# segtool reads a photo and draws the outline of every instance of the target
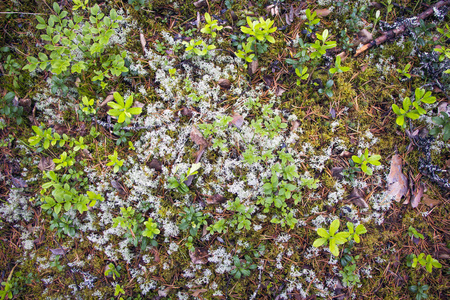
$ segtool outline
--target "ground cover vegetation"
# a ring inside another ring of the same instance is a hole
[[[450,56],[449,1],[422,0],[272,1],[83,0],[55,1],[12,0],[0,2],[0,286],[0,299],[445,299],[450,297],[450,234],[449,230],[450,104]]]

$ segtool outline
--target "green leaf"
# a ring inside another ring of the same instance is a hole
[[[343,243],[347,242],[347,238],[351,235],[350,234],[349,232],[340,232],[336,234],[334,238],[336,244],[345,244]]]
[[[334,236],[338,229],[339,229],[340,223],[339,219],[335,219],[330,225],[329,234],[330,236]]]
[[[317,248],[321,246],[327,242],[327,238],[318,238],[320,239],[316,239],[313,244],[314,245],[312,246]]]
[[[53,10],[58,14],[59,14],[61,10],[57,2],[54,2],[53,5]]]
[[[317,230],[317,234],[322,237],[325,238],[331,237],[330,236],[330,234],[323,228],[318,228]]]
[[[337,246],[334,238],[332,238],[331,240],[330,238],[329,248],[330,252],[335,256],[337,257],[339,255],[339,251],[338,246]]]
[[[401,115],[397,117],[396,120],[396,124],[403,127],[404,123],[405,116],[403,115]]]
[[[140,107],[133,107],[127,110],[130,114],[134,115],[138,115],[142,112],[142,108]]]

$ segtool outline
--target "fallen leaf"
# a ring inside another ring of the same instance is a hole
[[[255,61],[250,62],[248,66],[248,74],[251,75],[255,74],[257,72],[258,66],[258,60],[253,60]]]
[[[446,247],[446,245],[442,243],[440,243],[436,245],[437,250],[435,251],[434,256],[435,257],[439,260],[450,259],[450,249]]]
[[[343,179],[342,171],[345,169],[342,167],[333,167],[331,170],[331,174],[333,178],[335,178],[339,180]]]
[[[196,8],[199,8],[203,6],[206,6],[206,0],[199,0],[193,3]]]
[[[388,188],[386,197],[390,199],[394,198],[396,202],[400,202],[402,197],[405,196],[408,191],[408,180],[406,176],[402,172],[402,161],[401,156],[397,154],[393,156],[391,161],[390,172],[387,179],[387,186]]]
[[[209,204],[213,205],[214,204],[220,204],[224,203],[228,200],[227,198],[222,196],[218,194],[216,194],[210,197],[206,198],[206,203]]]
[[[291,132],[295,132],[300,126],[301,125],[300,121],[296,120],[292,122],[291,131]]]
[[[277,86],[275,90],[276,97],[277,95],[278,97],[282,95],[286,90],[282,87],[281,86]]]
[[[145,52],[146,40],[144,34],[142,33],[140,33],[140,41],[142,46],[143,52],[144,54]]]
[[[353,153],[352,153],[348,151],[345,150],[343,151],[338,155],[341,157],[349,158],[349,157],[353,156]]]
[[[158,290],[158,295],[162,297],[167,297],[169,292],[170,292],[171,288],[169,287],[165,288],[167,289],[162,290]]]
[[[186,116],[189,118],[191,118],[193,115],[193,111],[187,108],[188,107],[183,107],[181,111],[181,115]]]
[[[157,171],[160,172],[162,171],[162,164],[159,160],[155,159],[154,160],[153,158],[151,162],[147,164],[148,167]]]
[[[219,79],[218,83],[221,88],[226,89],[230,89],[231,85],[231,82],[227,79]]]
[[[319,9],[315,10],[315,11],[317,15],[317,17],[324,17],[328,16],[331,12],[330,10],[325,8],[326,9]]]
[[[244,119],[241,115],[237,114],[234,114],[233,116],[233,120],[228,124],[233,125],[238,128],[241,128],[243,124],[244,120]]]
[[[51,254],[58,255],[64,255],[69,250],[68,248],[66,249],[58,248],[54,249],[50,249],[49,247],[49,250],[53,253]]]
[[[440,116],[441,112],[446,112],[448,103],[447,102],[443,102],[439,104],[438,107],[438,116],[439,114]]]
[[[199,297],[201,293],[207,292],[209,290],[205,289],[196,289],[198,290],[194,290],[192,294],[192,296],[197,297]]]
[[[418,187],[415,189],[412,201],[411,202],[411,206],[414,208],[418,207],[419,204],[422,198],[424,191],[424,184],[422,183],[420,183]]]
[[[368,43],[369,42],[373,39],[373,35],[366,29],[363,29],[357,33],[358,37],[358,39],[359,43],[364,44]]]
[[[113,100],[114,100],[114,95],[113,97],[114,91],[112,91],[105,99],[100,105],[100,107],[103,107],[104,106],[109,102]]]
[[[195,248],[195,250],[193,251],[189,251],[189,253],[192,263],[197,264],[206,264],[208,256],[209,256],[208,251],[206,248]]]
[[[26,182],[22,179],[20,178],[16,178],[12,176],[11,175],[11,180],[14,186],[18,188],[27,188],[28,186]]]
[[[126,189],[120,181],[112,180],[111,181],[111,186],[116,189],[116,190],[121,198],[127,195],[128,194]]]
[[[353,204],[359,207],[364,208],[368,208],[369,206],[365,200],[365,196],[363,191],[361,189],[355,188],[354,188],[350,194],[348,198],[348,200],[352,201]]]
[[[432,208],[433,207],[439,205],[441,201],[437,200],[432,198],[426,194],[424,194],[422,199],[423,203],[427,205]]]
[[[194,126],[192,126],[192,129],[190,133],[190,137],[194,143],[198,145],[199,146],[207,146],[207,142],[204,138],[201,132]]]

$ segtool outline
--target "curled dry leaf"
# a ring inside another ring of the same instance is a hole
[[[100,107],[104,107],[103,106],[107,105],[107,103],[113,100],[114,100],[114,96],[113,95],[115,91],[112,91],[105,99],[100,105]]]
[[[49,157],[42,157],[38,165],[38,168],[42,171],[51,171],[55,169],[55,164],[51,158]]]
[[[204,138],[201,132],[194,126],[192,126],[192,129],[190,133],[190,137],[193,142],[199,146],[203,146],[205,147],[207,146],[207,142]]]
[[[361,189],[355,188],[354,188],[350,194],[348,198],[348,200],[352,201],[353,204],[359,207],[364,208],[368,208],[369,206],[365,200],[365,196],[363,191]]]
[[[241,115],[237,114],[235,114],[233,115],[233,119],[229,124],[229,125],[233,125],[237,127],[237,128],[241,128],[243,124],[244,120],[244,119]]]
[[[396,154],[392,158],[391,163],[390,172],[388,176],[387,183],[388,190],[387,191],[387,198],[390,199],[394,198],[398,203],[404,195],[405,196],[408,191],[408,180],[406,176],[402,172],[402,160],[400,156]]]
[[[192,296],[197,297],[201,296],[199,295],[208,291],[207,289],[196,289],[198,290],[194,290]]]
[[[197,264],[206,264],[208,256],[209,256],[208,251],[206,248],[194,248],[196,249],[192,252],[193,251],[189,251],[189,253],[192,263]]]
[[[196,8],[201,8],[199,7],[205,6],[207,5],[206,0],[199,0],[197,1],[196,1],[193,3]]]
[[[216,204],[220,204],[224,203],[228,200],[227,198],[222,196],[218,194],[216,194],[207,198],[206,199],[206,203],[208,204],[212,204],[212,205]]]
[[[257,72],[258,66],[258,60],[257,59],[253,60],[253,61],[249,63],[248,68],[248,74],[251,75],[255,74]]]
[[[373,35],[367,30],[366,29],[362,29],[362,30],[358,32],[358,38],[357,42],[363,44],[365,44],[369,42],[373,39]]]
[[[297,121],[293,121],[292,124],[291,128],[291,132],[295,132],[300,126],[301,122],[300,124],[300,121],[296,120]]]
[[[20,178],[16,178],[12,176],[11,175],[11,180],[13,184],[16,188],[27,188],[28,186],[26,182],[22,179]]]
[[[60,248],[52,249],[49,248],[49,250],[53,253],[51,254],[58,255],[63,255],[68,252],[69,249],[68,248],[64,249]]]
[[[142,33],[140,33],[140,41],[142,46],[143,52],[144,54],[145,52],[146,40],[144,34]]]
[[[151,162],[147,164],[148,167],[157,171],[160,172],[162,171],[162,164],[159,160],[155,159],[154,160],[153,158]]]
[[[193,112],[192,110],[187,108],[188,107],[183,107],[181,111],[181,115],[186,116],[189,118],[191,118],[193,116]]]
[[[422,183],[420,183],[419,186],[417,186],[414,192],[413,198],[411,202],[411,206],[414,208],[416,208],[419,204],[422,198],[424,191],[424,184]]]
[[[423,203],[424,203],[430,207],[431,207],[431,208],[440,204],[440,201],[432,198],[426,194],[424,195],[423,196]]]
[[[120,197],[124,197],[127,196],[128,193],[126,189],[120,181],[112,180],[111,181],[111,186],[115,188],[118,193]]]
[[[319,9],[315,10],[316,13],[318,17],[324,17],[328,16],[331,12],[330,10],[325,8],[326,9]]]
[[[342,167],[333,167],[331,170],[331,174],[333,178],[340,180],[343,179],[342,171],[345,169]]]
[[[277,86],[275,90],[275,93],[277,97],[282,96],[282,94],[286,91],[283,87],[279,86]]]
[[[230,89],[231,85],[231,82],[227,79],[219,79],[218,83],[221,88],[226,89]]]

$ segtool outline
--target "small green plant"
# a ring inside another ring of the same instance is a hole
[[[74,165],[75,161],[73,153],[73,151],[70,152],[72,152],[70,156],[68,156],[66,151],[65,151],[61,154],[60,158],[57,158],[53,159],[53,161],[56,165],[55,170],[59,170],[62,168],[70,167],[70,166]]]
[[[320,19],[315,17],[317,16],[317,13],[314,11],[312,14],[309,8],[305,12],[307,19],[307,20],[305,23],[305,25],[309,26],[307,28],[308,33],[312,33],[315,27],[316,24],[317,26],[320,22]]]
[[[226,231],[226,220],[224,219],[220,219],[220,220],[211,225],[207,227],[207,230],[211,233],[209,234],[213,234],[216,232],[221,233],[225,233]]]
[[[329,69],[330,74],[341,73],[349,71],[351,69],[348,67],[342,67],[341,64],[341,58],[338,54],[338,56],[336,56],[335,66],[334,68],[330,68],[330,71]]]
[[[426,292],[429,288],[429,286],[427,285],[421,285],[420,281],[417,285],[412,285],[408,287],[408,289],[411,293],[416,294],[415,297],[416,300],[421,300],[429,298]]]
[[[411,66],[411,64],[409,63],[403,68],[405,69],[396,69],[399,74],[400,75],[401,75],[408,78],[408,79],[411,78],[411,75],[409,74]]]
[[[342,271],[339,272],[343,277],[342,281],[345,287],[351,287],[355,285],[360,282],[360,277],[358,273],[357,271],[356,273],[356,263],[355,258],[356,260],[360,257],[358,255],[353,258],[352,256],[351,259],[351,264],[347,264]]]
[[[209,45],[204,42],[205,41],[200,40],[196,41],[193,39],[192,38],[189,42],[183,41],[183,43],[186,47],[185,51],[188,52],[193,51],[196,55],[200,56],[204,56],[211,50],[216,49],[216,46],[214,45]],[[201,45],[203,47],[199,48],[198,47],[196,47]]]
[[[117,276],[118,279],[120,277],[120,273],[119,272],[121,269],[121,267],[119,266],[116,267],[113,263],[109,263],[105,269],[104,275],[107,276],[112,276],[115,281]]]
[[[418,264],[419,264],[425,267],[428,273],[432,272],[433,267],[437,268],[441,268],[442,266],[439,262],[430,255],[427,255],[426,259],[424,255],[426,254],[422,253],[417,257],[415,254],[411,254],[407,256],[407,265],[411,267],[416,268]]]
[[[235,52],[236,56],[242,59],[246,62],[244,65],[245,67],[249,66],[247,65],[247,61],[248,63],[252,62],[255,56],[255,54],[251,52],[253,52],[252,46],[252,42],[248,41],[250,42],[244,43],[242,43],[242,50],[238,50],[238,52]]]
[[[252,36],[248,40],[249,42],[258,41],[264,42],[267,41],[271,43],[275,43],[275,40],[270,34],[276,31],[277,27],[272,27],[275,21],[270,19],[264,20],[261,16],[259,20],[252,21],[250,17],[247,17],[247,21],[248,27],[241,26],[241,31]]]
[[[254,209],[253,207],[248,207],[244,205],[241,203],[239,198],[238,197],[233,201],[229,202],[227,209],[235,212],[231,221],[230,224],[234,226],[238,224],[237,229],[240,230],[244,228],[245,228],[250,231],[251,221],[251,214],[253,213]]]
[[[353,239],[356,243],[360,243],[360,235],[367,233],[367,230],[363,224],[360,224],[355,228],[353,223],[349,222],[347,222],[347,227],[349,231],[349,241]]]
[[[424,239],[424,236],[415,229],[414,227],[410,226],[409,226],[408,230],[408,234],[411,238],[412,239],[414,237],[418,239],[421,238],[419,239]]]
[[[31,146],[35,146],[41,143],[42,141],[43,145],[43,148],[46,149],[57,144],[60,147],[64,146],[66,142],[69,142],[69,137],[65,134],[62,135],[62,136],[57,133],[52,133],[52,129],[51,128],[45,129],[42,125],[40,126],[32,126],[32,130],[34,131],[36,135],[29,138],[29,142]]]
[[[114,154],[110,155],[108,155],[109,160],[110,160],[107,164],[107,166],[114,166],[113,170],[115,174],[116,173],[118,172],[123,168],[124,160],[119,160],[118,158],[118,154],[116,150],[114,150]]]
[[[81,111],[87,115],[94,115],[96,114],[96,110],[94,107],[94,99],[89,99],[85,96],[83,96],[82,99],[82,103],[79,104]]]
[[[368,167],[368,164],[373,164],[371,165],[377,166],[381,164],[379,161],[382,157],[379,155],[373,155],[369,157],[368,150],[367,148],[364,153],[360,156],[353,155],[352,158],[353,162],[359,167],[360,167],[363,172],[369,176],[373,174],[372,168]]]
[[[188,207],[190,208],[185,207],[183,212],[178,214],[181,218],[182,216],[181,224],[180,222],[179,228],[182,230],[189,230],[189,234],[194,237],[196,237],[199,229],[202,225],[207,225],[207,221],[205,220],[209,217],[207,215],[203,215],[203,211],[198,211],[196,212],[193,207],[193,206]]]
[[[242,276],[247,277],[251,275],[251,270],[253,270],[257,268],[257,264],[253,264],[252,258],[248,255],[244,255],[244,260],[240,260],[238,256],[235,255],[233,258],[234,265],[234,269],[231,270],[230,274],[233,275],[235,279],[240,279]]]
[[[301,71],[299,68],[294,69],[296,74],[299,78],[296,83],[299,86],[301,83],[300,79],[301,80],[306,80],[309,76],[308,72],[307,74],[308,68],[306,66],[302,66],[304,67],[301,67]]]
[[[180,193],[185,194],[189,192],[189,188],[186,184],[185,182],[188,178],[190,176],[197,174],[199,169],[201,168],[201,163],[197,163],[192,165],[189,169],[186,174],[183,174],[178,177],[170,177],[168,180],[169,185],[168,186],[169,189],[177,189]],[[178,168],[178,166],[176,166],[174,172],[175,173],[177,172]]]
[[[437,136],[442,133],[442,137],[443,141],[448,141],[450,138],[450,118],[448,114],[446,112],[442,111],[441,113],[441,117],[436,116],[431,118],[433,119],[432,120],[437,126],[433,128],[430,130],[430,134],[434,136]]]
[[[122,287],[118,284],[117,285],[116,283],[115,288],[114,296],[118,296],[122,294],[125,294],[125,292]],[[123,299],[121,296],[120,299]]]
[[[336,42],[334,41],[327,41],[329,34],[328,29],[326,29],[321,33],[323,34],[317,33],[316,32],[317,39],[314,44],[310,44],[313,51],[310,55],[311,59],[319,58],[323,56],[326,52],[326,50],[336,47]]]
[[[13,119],[14,119],[17,125],[19,125],[23,123],[23,117],[22,119],[23,111],[23,107],[19,105],[18,101],[16,101],[16,96],[14,92],[8,92],[3,98],[0,110],[0,114],[3,115],[8,118]]]
[[[325,95],[326,95],[331,98],[332,96],[333,98],[333,90],[332,88],[334,84],[334,81],[331,79],[330,79],[324,84],[326,85],[322,88],[319,88],[318,91],[320,94],[325,93]]]
[[[317,239],[313,242],[313,246],[317,248],[323,245],[329,244],[329,249],[331,253],[335,256],[339,256],[339,249],[337,245],[346,243],[347,239],[351,234],[348,232],[338,232],[340,225],[339,219],[336,219],[331,223],[328,231],[323,228],[317,228],[317,234],[322,237]]]
[[[415,93],[415,99],[412,103],[409,97],[405,97],[402,104],[402,108],[400,108],[395,104],[392,105],[392,109],[397,116],[396,121],[397,125],[401,126],[402,128],[406,128],[405,118],[409,118],[413,120],[418,119],[422,115],[426,113],[426,110],[420,106],[423,102],[429,104],[436,102],[436,98],[431,96],[431,91],[426,92],[425,90],[420,88],[416,88]],[[416,109],[412,109],[411,104],[414,108]]]
[[[149,217],[148,219],[149,220],[144,222],[145,227],[146,227],[142,234],[150,239],[153,239],[154,236],[160,233],[160,231],[157,227],[157,223],[153,221],[153,219]]]
[[[204,18],[205,16],[205,20],[207,23],[201,30],[202,33],[209,34],[213,37],[211,38],[215,38],[217,34],[216,31],[219,31],[223,29],[223,26],[221,26],[217,25],[218,20],[212,20],[210,15],[208,14],[210,13],[205,13]]]
[[[130,95],[125,102],[122,96],[116,91],[113,95],[116,102],[108,102],[108,106],[112,108],[107,113],[112,116],[118,117],[118,122],[121,123],[125,122],[128,125],[131,121],[132,115],[138,115],[142,112],[142,108],[138,107],[131,107],[133,103],[133,95]]]

